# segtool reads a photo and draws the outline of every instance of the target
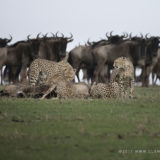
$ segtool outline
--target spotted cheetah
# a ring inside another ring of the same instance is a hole
[[[123,57],[119,57],[121,58],[117,58],[114,62],[114,68],[111,75],[111,82],[117,81],[116,82],[121,86],[121,90],[123,87],[123,92],[122,92],[124,97],[126,97],[127,93],[127,88],[130,87],[130,97],[133,98],[134,86],[134,68],[132,62],[128,59],[130,58]]]
[[[58,98],[75,98],[76,93],[74,88],[71,82],[63,81],[62,81],[58,83],[55,89],[55,91],[57,95]]]
[[[97,83],[97,85],[95,81],[91,87],[90,92],[91,97],[94,98],[104,98],[102,99],[109,98],[116,98],[120,97],[121,93],[121,91],[120,87],[117,82],[109,83],[108,84],[102,83]]]
[[[38,59],[40,58],[36,59],[31,63],[29,70],[29,82],[31,86],[35,86],[39,83],[46,85],[49,85],[50,87],[46,93],[45,93],[41,99],[43,99],[55,88],[57,83],[65,79],[67,81],[72,81],[75,77],[75,72],[71,65],[67,62],[65,61],[55,62],[43,59]],[[40,80],[38,79],[43,78]]]
[[[64,81],[62,81],[58,83],[55,89],[55,93],[56,93],[58,98],[88,98],[89,96],[89,90],[88,86],[84,83],[76,83]]]

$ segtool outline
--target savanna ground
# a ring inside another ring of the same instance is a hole
[[[160,87],[152,87],[146,88],[136,87],[135,93],[136,99],[118,100],[113,99],[105,100],[90,100],[92,99],[84,100],[54,100],[50,99],[46,100],[32,99],[10,98],[0,97],[0,160],[118,160],[123,159],[132,160],[160,160]]]

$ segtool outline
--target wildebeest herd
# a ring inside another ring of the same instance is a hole
[[[31,63],[37,58],[49,60],[54,62],[58,62],[65,58],[68,62],[76,71],[76,75],[80,83],[79,74],[81,68],[83,72],[83,78],[86,79],[93,84],[94,82],[99,83],[110,83],[111,72],[115,60],[120,57],[127,57],[132,63],[135,70],[137,67],[142,69],[142,72],[140,76],[135,78],[136,81],[141,81],[144,87],[149,85],[149,76],[152,72],[152,81],[155,85],[157,79],[160,78],[160,54],[159,43],[160,37],[156,36],[151,36],[148,34],[144,35],[134,36],[130,33],[130,34],[125,33],[122,35],[113,35],[111,31],[110,33],[106,33],[106,38],[95,42],[88,42],[84,45],[80,45],[71,50],[69,53],[66,52],[67,44],[73,41],[73,34],[69,37],[65,37],[63,34],[59,35],[57,33],[50,36],[38,34],[36,38],[30,38],[30,35],[28,35],[26,40],[16,42],[16,43],[9,45],[7,44],[12,41],[12,36],[10,36],[10,39],[4,38],[0,38],[0,56],[1,84],[6,83],[23,83],[28,81],[28,69]],[[156,75],[156,80],[154,80]],[[1,69],[4,68],[4,70]]]

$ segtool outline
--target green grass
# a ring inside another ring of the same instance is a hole
[[[10,98],[0,98],[0,160],[79,160],[121,160],[119,159],[128,160],[157,160],[160,156],[160,87],[146,88],[137,87],[135,93],[137,99],[117,100],[113,99],[103,100],[61,100],[63,101],[55,100],[22,99]],[[134,153],[138,151],[145,149],[147,153]],[[159,153],[149,153],[150,152],[154,152],[154,150],[159,150]],[[119,153],[120,150],[127,151],[127,153]]]

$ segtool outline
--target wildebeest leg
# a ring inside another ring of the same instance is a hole
[[[134,72],[135,75],[134,78],[135,78],[135,82],[143,82],[144,74],[144,68],[142,68],[141,74],[138,76],[136,76],[136,70],[134,70],[135,74]]]
[[[27,66],[23,66],[21,69],[20,76],[20,80],[21,82],[25,82],[27,77]]]
[[[142,87],[145,87],[146,75],[146,65],[142,70]]]
[[[155,73],[152,72],[152,85],[155,85],[154,81]]]
[[[149,65],[151,66],[147,66],[146,69],[145,82],[144,86],[145,84],[145,87],[147,87],[149,86],[149,76],[153,69],[153,65]]]
[[[109,82],[111,77],[111,73],[110,73],[112,68],[109,66],[108,67],[107,75],[108,81]]]
[[[105,65],[101,71],[100,70],[99,76],[100,80],[99,81],[103,83],[106,83],[107,81],[107,77],[108,69],[108,65]]]
[[[2,84],[3,78],[2,69],[0,70],[1,74],[1,86]]]
[[[13,83],[18,83],[19,79],[20,66],[14,66],[10,67],[10,74],[12,75],[10,75],[12,78]]]
[[[79,73],[80,69],[79,67],[76,71],[76,75],[78,80],[78,82],[80,82]]]
[[[94,73],[94,80],[97,84],[100,80],[100,74],[103,69],[104,65],[103,63],[100,63],[96,65]]]
[[[50,93],[53,91],[56,86],[54,83],[46,92],[40,99],[42,100],[43,99]]]
[[[158,77],[156,74],[156,78],[154,82],[154,84],[155,86],[158,78]]]
[[[11,81],[10,72],[11,72],[9,67],[6,66],[4,69],[2,76],[2,82],[6,82],[10,83]]]
[[[5,68],[2,76],[4,76],[2,78],[4,82],[12,83],[11,82],[11,80],[12,76],[11,78],[12,74],[11,76],[11,71],[10,67],[6,66]]]
[[[1,81],[1,86],[3,83],[3,66],[0,67],[2,69],[0,69]]]

